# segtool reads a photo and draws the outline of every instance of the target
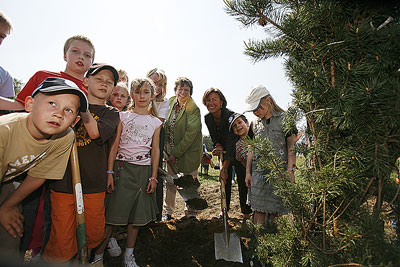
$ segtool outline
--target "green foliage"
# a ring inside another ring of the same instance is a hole
[[[23,80],[19,80],[15,78],[13,78],[13,84],[15,95],[16,95],[21,91],[25,84],[21,81]]]
[[[208,152],[211,152],[213,149],[213,143],[211,137],[209,135],[205,136],[203,134],[203,144],[205,144]]]
[[[396,218],[400,217],[396,183],[391,175],[396,167],[395,163],[400,154],[400,29],[400,3],[387,1],[383,4],[371,4],[367,1],[349,1],[319,0],[307,1],[285,0],[278,1],[224,0],[227,12],[248,27],[260,25],[266,30],[267,36],[266,40],[251,40],[246,43],[245,52],[255,62],[273,57],[284,56],[287,75],[293,84],[294,107],[288,110],[285,119],[285,131],[292,129],[299,115],[305,114],[307,128],[304,133],[307,142],[296,146],[296,151],[305,157],[305,164],[296,174],[296,184],[292,184],[282,171],[279,160],[274,157],[271,142],[259,139],[252,146],[259,151],[261,158],[256,164],[269,170],[267,176],[280,178],[275,180],[276,193],[283,198],[292,211],[293,218],[288,217],[279,221],[277,233],[258,236],[259,243],[258,256],[264,263],[276,266],[326,266],[338,264],[380,265],[387,266],[400,261],[399,249],[384,231],[383,222],[387,217],[388,212],[392,212]]]

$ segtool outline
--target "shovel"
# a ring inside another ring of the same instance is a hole
[[[193,179],[193,175],[186,175],[178,174],[174,175],[170,174],[164,170],[159,167],[158,172],[162,174],[162,179],[163,179],[169,183],[176,185],[176,186],[188,189],[195,189],[199,188],[200,184],[197,179]]]
[[[202,198],[198,192],[198,189],[200,185],[197,180],[193,179],[192,175],[183,175],[177,174],[177,171],[175,167],[167,161],[168,166],[172,171],[176,175],[172,175],[163,170],[159,168],[160,173],[163,174],[163,179],[170,183],[172,178],[172,184],[176,185],[179,193],[188,206],[193,209],[198,210],[203,210],[209,207],[205,199]]]
[[[221,206],[223,217],[224,229],[224,233],[214,233],[215,251],[215,256],[216,260],[221,259],[228,261],[238,262],[243,263],[243,260],[241,250],[240,240],[238,236],[234,233],[228,234],[228,224],[227,219],[228,221],[226,198],[225,186],[225,182],[221,179]],[[220,165],[222,169],[222,152],[220,158]]]
[[[75,139],[73,146],[70,157],[71,168],[72,174],[73,192],[75,197],[76,213],[76,221],[77,225],[76,230],[77,240],[78,258],[82,264],[88,264],[88,252],[86,236],[86,227],[84,209],[83,196],[82,189],[80,172],[78,154],[76,142]]]

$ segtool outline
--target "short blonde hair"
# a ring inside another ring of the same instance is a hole
[[[85,36],[81,35],[76,35],[67,39],[64,45],[64,56],[65,56],[72,42],[76,40],[86,42],[91,47],[93,51],[92,58],[92,62],[94,61],[95,53],[95,49],[93,44],[89,38]]]
[[[126,77],[127,82],[126,83],[127,87],[126,87],[128,90],[129,82],[129,78],[126,71],[122,69],[118,69],[118,72],[119,78],[118,82],[121,82],[123,77]]]
[[[156,74],[157,76],[158,74],[158,80],[156,81],[160,81],[161,80],[163,84],[161,94],[157,95],[156,98],[158,100],[163,100],[166,94],[167,81],[167,77],[165,73],[162,69],[156,68],[155,68],[147,72],[146,77],[147,77],[151,79],[151,76]]]

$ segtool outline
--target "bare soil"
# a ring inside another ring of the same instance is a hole
[[[160,222],[144,227],[140,230],[134,253],[138,265],[155,267],[164,266],[250,266],[247,259],[249,238],[241,237],[241,244],[244,263],[229,262],[222,260],[215,260],[214,241],[214,233],[221,233],[224,231],[223,220],[216,218],[221,211],[220,190],[219,183],[203,181],[199,189],[200,193],[206,200],[209,207],[201,212],[197,217],[198,221],[193,221],[189,220],[184,217],[184,201],[177,193],[177,203],[175,212],[173,215],[174,219],[166,222]],[[229,222],[230,232],[234,231],[240,236],[240,230],[243,230],[243,220],[240,210],[237,184],[234,184],[232,188],[231,206],[229,213]],[[106,252],[104,256],[104,266],[123,266],[123,255],[115,258],[110,257]],[[126,240],[126,230],[122,229],[117,235],[117,240],[123,251],[124,251]]]

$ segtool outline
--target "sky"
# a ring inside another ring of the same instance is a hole
[[[168,79],[167,88],[167,97],[174,95],[174,82],[178,76],[185,76],[192,80],[194,88],[192,97],[201,110],[202,119],[208,113],[206,108],[202,103],[202,97],[205,90],[211,87],[219,88],[225,95],[230,109],[236,112],[243,112],[245,96],[252,86],[264,85],[282,108],[286,109],[292,101],[291,93],[292,87],[285,74],[282,58],[253,63],[249,57],[244,55],[244,41],[251,39],[264,39],[268,36],[260,26],[246,29],[236,19],[225,12],[223,0],[115,0],[111,1],[101,0],[37,0],[33,1],[19,0],[0,0],[0,10],[10,18],[13,30],[0,47],[0,65],[14,77],[26,83],[37,70],[64,71],[63,46],[68,37],[79,34],[89,37],[95,46],[95,62],[102,62],[127,71],[130,81],[134,78],[145,77],[148,70],[157,67],[165,71]],[[203,122],[203,134],[208,135],[208,129]],[[251,120],[255,118],[252,114],[247,117]]]

